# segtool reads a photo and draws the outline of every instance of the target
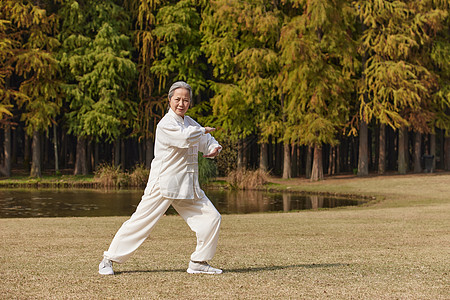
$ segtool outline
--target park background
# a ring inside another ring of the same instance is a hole
[[[193,106],[188,113],[203,124],[219,128],[214,135],[225,147],[215,162],[220,176],[235,169],[268,170],[274,175],[264,187],[281,191],[364,196],[371,201],[358,206],[273,213],[223,214],[219,251],[212,263],[226,271],[220,276],[189,276],[185,265],[195,244],[195,234],[189,231],[181,217],[166,215],[149,238],[127,264],[115,266],[116,276],[99,277],[96,266],[117,229],[129,216],[98,217],[0,218],[0,296],[6,299],[248,299],[448,299],[449,273],[450,183],[450,171],[449,72],[449,2],[445,0],[401,1],[370,0],[364,1],[323,0],[286,1],[179,1],[149,0],[99,1],[1,0],[0,5],[0,161],[3,178],[37,177],[53,175],[61,182],[66,174],[91,174],[72,178],[92,178],[91,172],[106,169],[134,172],[150,167],[155,126],[167,107],[167,90],[174,80],[186,80],[194,89]],[[436,173],[422,173],[424,155],[434,155]],[[246,188],[246,170],[233,177]],[[120,192],[124,190],[105,191],[97,189],[98,193]],[[326,180],[315,181],[330,173]]]
[[[424,158],[433,156],[432,169],[450,170],[449,29],[449,2],[444,0],[402,1],[370,0],[366,1],[324,0],[297,1],[235,0],[204,1],[200,0],[166,1],[145,0],[65,1],[57,0],[13,1],[5,0],[0,3],[0,104],[1,124],[0,150],[1,172],[3,176],[27,173],[33,177],[60,173],[89,174],[105,164],[124,170],[133,170],[137,165],[148,168],[153,157],[153,143],[156,124],[167,110],[167,91],[173,81],[186,80],[193,88],[194,96],[189,114],[202,124],[218,128],[214,135],[225,147],[217,162],[218,174],[224,176],[236,168],[260,169],[285,178],[302,176],[319,181],[323,176],[346,173],[362,175],[392,173],[423,172]]]

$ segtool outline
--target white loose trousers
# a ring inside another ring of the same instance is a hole
[[[157,222],[171,204],[179,214],[196,234],[197,238],[197,245],[195,250],[191,256],[191,261],[207,261],[212,259],[216,251],[221,220],[221,216],[209,199],[205,196],[201,198],[188,199],[184,200],[164,198],[161,194],[159,184],[155,184],[151,190],[145,192],[135,212],[121,227],[116,234],[111,243],[108,251],[104,252],[104,257],[118,263],[124,263],[143,242],[149,235]]]

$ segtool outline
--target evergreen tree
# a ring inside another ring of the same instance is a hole
[[[432,129],[436,127],[446,131],[448,136],[450,136],[450,47],[450,22],[449,14],[450,4],[448,1],[422,1],[417,3],[418,7],[417,9],[423,12],[423,19],[428,20],[425,24],[432,25],[426,27],[427,31],[426,46],[423,53],[429,54],[430,69],[438,76],[438,88],[434,92],[431,110],[435,116],[431,125]],[[450,157],[450,153],[446,154]]]
[[[193,0],[184,0],[178,1],[168,2],[159,9],[155,19],[157,23],[154,30],[154,33],[161,43],[158,52],[158,56],[151,66],[151,70],[156,76],[159,82],[159,89],[163,91],[166,87],[166,83],[170,84],[174,81],[182,80],[188,82],[193,89],[193,95],[200,95],[200,92],[204,91],[207,85],[204,72],[207,67],[200,49],[201,43],[201,35],[199,30],[201,19],[199,12],[202,8],[198,2]]]
[[[22,109],[21,121],[25,122],[27,135],[33,135],[33,158],[30,176],[41,177],[40,145],[40,133],[47,131],[50,125],[54,122],[54,118],[58,115],[61,105],[58,77],[58,62],[52,52],[60,44],[54,37],[56,25],[56,15],[47,15],[47,11],[27,1],[22,2],[16,1],[2,1],[1,7],[1,32],[7,35],[2,45],[2,55],[6,60],[6,65],[2,63],[1,78],[4,88],[1,93],[1,106],[2,114],[9,114],[8,109],[12,104],[11,99],[15,100],[18,107]],[[10,83],[12,74],[19,78],[20,82]],[[18,90],[12,91],[10,86],[15,86]],[[4,85],[9,82],[8,86]]]
[[[0,174],[9,177],[11,174],[11,122],[13,103],[12,99],[22,96],[18,91],[11,88],[10,85],[10,78],[14,71],[13,62],[15,55],[19,50],[21,36],[15,25],[11,23],[12,15],[10,8],[12,4],[12,1],[0,3],[0,126],[5,130],[4,141],[4,161],[2,166],[0,166]]]
[[[394,128],[401,128],[401,131],[406,131],[408,127],[421,133],[430,131],[430,123],[434,119],[431,111],[432,101],[432,96],[437,87],[435,74],[427,67],[427,49],[432,41],[432,37],[441,26],[441,21],[445,13],[440,8],[428,6],[435,1],[402,1],[370,0],[368,1],[359,1],[355,3],[362,21],[366,28],[361,39],[361,52],[368,57],[363,67],[364,71],[362,80],[359,87],[360,116],[363,121],[367,123],[374,117],[382,124],[387,124]],[[401,147],[399,153],[399,173],[406,173],[407,169],[406,151],[409,147]],[[406,132],[401,132],[400,137],[407,138]],[[400,140],[400,144],[406,143]]]
[[[353,20],[353,12],[348,1],[333,1],[313,0],[311,1],[298,1],[294,2],[301,10],[301,14],[290,17],[282,29],[280,41],[283,66],[278,83],[286,102],[284,112],[287,117],[285,139],[303,145],[307,145],[314,148],[314,158],[311,176],[312,181],[323,179],[322,156],[322,148],[324,144],[336,145],[338,141],[337,135],[347,122],[349,111],[349,94],[353,85],[350,77],[354,71],[354,43],[349,33]]]
[[[70,133],[74,134],[78,137],[76,174],[80,173],[87,174],[85,151],[86,139],[104,139],[110,142],[115,141],[125,132],[136,115],[136,105],[131,96],[128,89],[136,75],[136,67],[131,58],[131,48],[130,37],[124,34],[129,26],[129,20],[122,8],[110,1],[100,3],[88,1],[82,5],[76,1],[68,1],[62,6],[61,13],[64,18],[60,38],[62,42],[61,55],[61,63],[69,79],[65,86],[65,90],[69,104],[69,111],[66,115]]]
[[[277,93],[276,78],[279,70],[278,41],[283,16],[273,2],[262,0],[244,1],[221,0],[213,3],[205,12],[201,29],[204,34],[202,48],[213,67],[213,81],[211,87],[215,94],[211,100],[211,104],[215,123],[227,137],[235,140],[242,139],[251,134],[258,134],[263,142],[267,142],[270,136],[280,137],[282,129],[279,98]]]
[[[135,37],[135,46],[138,51],[138,61],[137,66],[138,74],[138,84],[137,88],[140,100],[137,111],[137,116],[133,126],[134,130],[133,134],[139,137],[139,140],[145,139],[145,163],[147,168],[150,168],[151,162],[153,158],[154,136],[157,122],[163,117],[167,103],[166,97],[160,95],[161,89],[155,89],[156,76],[151,70],[152,65],[157,58],[157,52],[159,54],[160,40],[155,34],[156,18],[156,14],[159,8],[163,4],[159,1],[147,0],[132,0],[130,4],[130,11],[136,20]]]

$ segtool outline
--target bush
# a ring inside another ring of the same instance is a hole
[[[94,173],[94,182],[98,183],[104,187],[125,187],[129,185],[129,175],[121,171],[120,166],[116,167],[110,164],[104,163],[106,164],[100,164],[98,168]]]
[[[130,180],[130,186],[135,187],[145,187],[148,181],[150,170],[146,168],[145,167],[144,165],[140,164],[138,166],[137,164],[133,171],[129,176]]]
[[[204,184],[209,182],[209,181],[214,179],[217,175],[217,167],[215,161],[211,159],[205,158],[201,155],[199,155],[198,158],[199,181],[200,184]]]
[[[226,176],[230,171],[235,169],[236,167],[238,153],[237,148],[238,150],[238,145],[237,141],[233,141],[227,138],[225,139],[218,139],[218,141],[222,146],[223,148],[220,153],[214,160],[216,163],[217,168],[217,172],[219,176]]]
[[[228,182],[233,189],[255,189],[262,186],[269,181],[267,179],[269,175],[266,171],[259,169],[254,171],[245,169],[240,169],[232,171],[228,174]]]

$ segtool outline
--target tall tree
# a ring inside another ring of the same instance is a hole
[[[61,33],[59,37],[62,42],[61,53],[61,64],[69,81],[65,85],[65,91],[69,105],[69,111],[66,115],[70,133],[76,135],[78,139],[75,174],[87,174],[86,139],[104,139],[108,141],[116,141],[125,131],[136,115],[136,103],[128,89],[136,75],[136,65],[131,59],[131,38],[124,34],[130,26],[129,19],[122,8],[110,1],[104,1],[100,4],[90,0],[83,3],[75,1],[67,1],[60,10],[63,20]]]
[[[11,6],[11,1],[8,2],[3,2],[0,6],[0,38],[2,41],[0,44],[0,125],[4,130],[4,143],[3,147],[4,151],[4,159],[3,164],[0,168],[0,174],[9,177],[11,174],[11,121],[13,114],[11,111],[13,107],[13,103],[12,99],[15,97],[22,96],[17,90],[11,89],[10,84],[10,78],[14,71],[13,64],[14,55],[19,51],[21,38],[20,31],[11,23],[12,13],[8,8]]]
[[[394,128],[401,128],[400,137],[406,138],[408,132],[404,132],[408,126],[420,132],[429,132],[429,127],[428,123],[432,120],[432,114],[430,113],[431,97],[436,87],[436,77],[426,66],[426,58],[424,54],[431,32],[436,30],[442,17],[442,10],[434,9],[429,11],[419,8],[421,2],[431,2],[429,1],[402,1],[370,0],[368,1],[354,1],[365,29],[361,41],[360,51],[368,57],[363,66],[363,76],[359,86],[360,118],[368,122],[374,117],[381,123],[389,125]],[[407,153],[399,153],[399,172],[404,173],[407,169],[407,161],[403,159]],[[398,151],[408,151],[408,147],[401,146]]]
[[[435,128],[439,128],[445,132],[447,138],[440,142],[445,145],[444,149],[444,153],[441,153],[441,160],[446,162],[445,169],[450,170],[450,148],[449,144],[450,130],[450,60],[447,58],[450,57],[450,32],[448,29],[450,26],[450,19],[449,15],[450,5],[449,1],[436,1],[427,0],[418,3],[418,8],[428,16],[431,15],[440,18],[436,20],[431,24],[434,25],[426,28],[430,38],[427,41],[427,48],[423,51],[429,55],[429,59],[430,66],[438,78],[438,87],[434,92],[431,110],[434,116],[431,126],[434,141]],[[430,154],[436,155],[433,151]]]
[[[202,31],[204,35],[202,48],[213,68],[213,81],[211,87],[215,94],[211,100],[211,104],[215,123],[229,139],[243,139],[252,134],[260,135],[260,142],[267,143],[270,136],[281,138],[281,132],[284,127],[281,121],[280,99],[277,92],[276,79],[279,69],[278,40],[283,17],[274,2],[263,0],[255,0],[242,2],[229,0],[222,0],[211,3],[211,7],[206,9],[203,16]]]
[[[202,8],[199,1],[191,0],[183,0],[169,2],[161,7],[158,11],[156,18],[157,25],[155,26],[154,33],[160,42],[159,55],[152,65],[151,70],[159,80],[160,89],[165,89],[167,80],[170,85],[174,81],[182,80],[188,82],[193,89],[193,95],[199,95],[207,86],[205,72],[207,68],[205,59],[201,51],[201,35],[200,31],[201,17],[199,12]]]
[[[278,84],[281,88],[281,93],[286,96],[287,105],[283,108],[287,118],[285,138],[297,143],[314,147],[314,156],[311,177],[312,181],[323,179],[322,156],[322,148],[324,144],[336,145],[338,141],[337,134],[344,125],[348,117],[349,108],[348,94],[352,86],[351,76],[353,72],[353,66],[354,44],[349,33],[351,26],[353,13],[348,1],[331,1],[313,0],[311,1],[294,1],[301,9],[302,13],[291,18],[285,25],[282,30],[280,41],[283,66]]]
[[[154,30],[157,24],[156,17],[158,10],[166,1],[140,0],[131,0],[129,9],[135,20],[135,38],[134,42],[135,46],[138,51],[138,59],[137,63],[138,77],[137,91],[140,99],[137,111],[137,116],[133,125],[134,129],[133,135],[137,136],[140,141],[145,141],[145,164],[147,168],[150,168],[153,157],[154,137],[157,122],[163,117],[167,103],[166,97],[161,94],[161,86],[155,90],[155,83],[158,87],[157,75],[151,71],[152,66],[158,55],[160,47],[161,41],[156,35]]]
[[[46,10],[35,5],[31,2],[4,1],[1,7],[2,18],[6,18],[9,30],[15,38],[13,40],[21,45],[14,53],[14,57],[8,61],[14,66],[14,73],[21,81],[15,83],[18,88],[17,92],[7,92],[3,95],[4,99],[15,97],[18,107],[22,109],[21,121],[25,122],[27,135],[33,135],[32,160],[31,176],[41,177],[41,170],[40,149],[39,145],[41,132],[48,131],[61,107],[60,85],[57,80],[59,71],[58,62],[53,54],[54,49],[59,45],[58,41],[53,37],[56,29],[56,15],[47,15]],[[6,41],[7,45],[13,45]]]

